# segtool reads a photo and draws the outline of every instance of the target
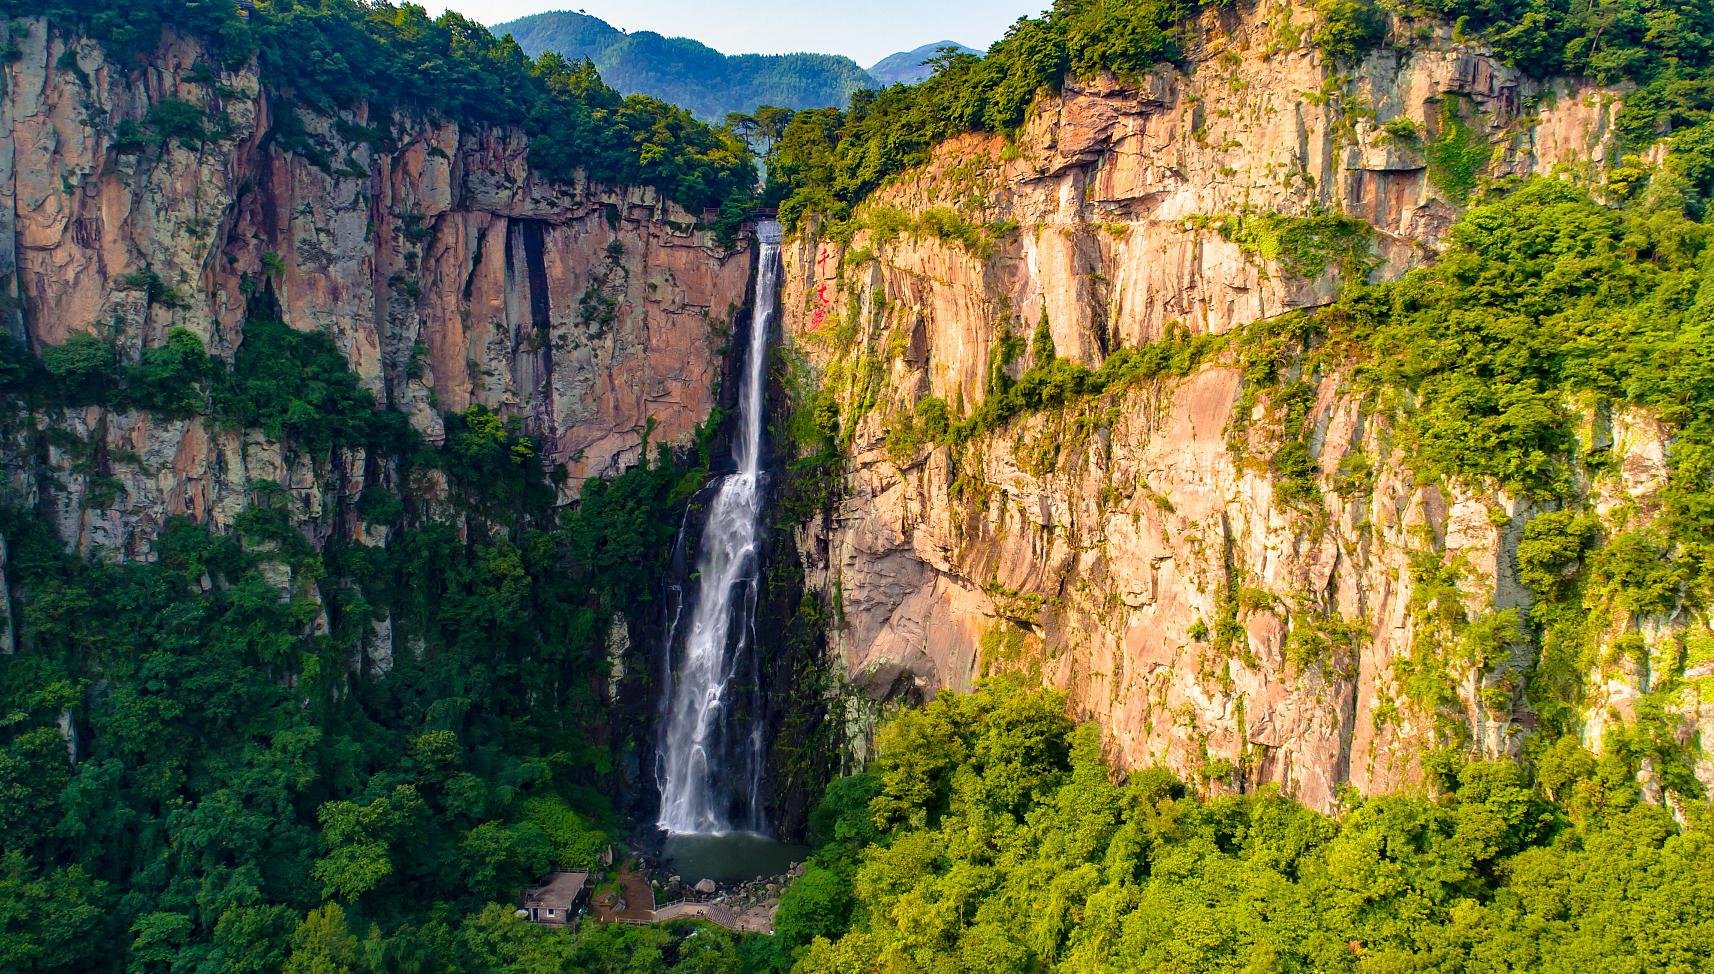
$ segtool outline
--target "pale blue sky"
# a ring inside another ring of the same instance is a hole
[[[428,0],[423,4],[434,14],[448,7],[490,26],[546,10],[579,9],[626,30],[653,30],[666,35],[692,37],[728,54],[810,51],[848,55],[865,67],[889,54],[947,38],[985,50],[1018,16],[1038,14],[1051,0],[852,0],[842,3],[814,0],[787,3],[728,0]]]

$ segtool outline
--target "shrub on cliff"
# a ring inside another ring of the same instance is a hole
[[[1530,645],[1522,689],[1536,723],[1552,737],[1578,729],[1587,714],[1589,675],[1628,658],[1649,663],[1653,713],[1661,714],[1694,676],[1695,623],[1686,635],[1640,635],[1638,615],[1697,619],[1714,600],[1714,368],[1709,322],[1714,313],[1714,244],[1680,183],[1665,179],[1628,206],[1603,205],[1574,185],[1552,179],[1503,184],[1468,210],[1450,232],[1440,260],[1387,285],[1355,285],[1327,309],[1255,323],[1235,339],[1255,388],[1271,387],[1274,406],[1283,405],[1289,387],[1280,382],[1294,368],[1348,372],[1390,418],[1393,441],[1420,480],[1532,501],[1518,513],[1531,516],[1517,549],[1517,576],[1537,596],[1522,641]],[[1637,434],[1602,435],[1611,416],[1614,430],[1654,422],[1666,447],[1664,483],[1638,491],[1626,444]],[[1684,778],[1695,757],[1675,723],[1639,718],[1638,741],[1650,750],[1661,777]],[[1607,509],[1605,498],[1636,490],[1643,510]],[[1446,690],[1445,674],[1426,671],[1437,694]],[[1508,674],[1498,695],[1520,688]]]
[[[127,371],[126,387],[130,400],[143,408],[171,415],[191,415],[207,409],[208,384],[220,371],[208,354],[199,338],[184,328],[174,328],[168,334],[166,343],[146,349],[139,364]]]
[[[261,429],[274,438],[287,438],[297,446],[317,450],[337,445],[384,444],[390,447],[403,446],[410,436],[399,415],[377,410],[373,394],[361,387],[333,340],[320,332],[299,332],[280,322],[263,319],[248,322],[228,377],[216,389],[213,406],[217,416],[240,427]]]
[[[1664,523],[1671,541],[1664,555],[1690,566],[1692,601],[1706,602],[1714,587],[1714,478],[1707,460],[1714,448],[1714,362],[1708,322],[1714,307],[1714,252],[1705,226],[1687,219],[1677,207],[1616,209],[1600,205],[1583,192],[1560,182],[1537,180],[1474,208],[1452,229],[1443,258],[1392,285],[1355,290],[1316,317],[1335,347],[1356,351],[1370,362],[1369,375],[1414,394],[1403,430],[1417,463],[1433,475],[1499,485],[1515,495],[1562,499],[1575,494],[1570,465],[1576,456],[1600,459],[1603,449],[1579,446],[1567,408],[1570,393],[1645,407],[1675,432],[1672,472],[1665,492]]]
[[[48,373],[57,380],[66,395],[81,401],[99,401],[113,391],[117,357],[112,345],[88,333],[72,335],[62,344],[43,349],[42,361]]]
[[[1313,43],[1328,56],[1338,59],[1349,60],[1360,57],[1381,44],[1386,35],[1387,22],[1385,13],[1374,0],[1319,0],[1315,7],[1319,20],[1312,36]]]

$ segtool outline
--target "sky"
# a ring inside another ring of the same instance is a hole
[[[625,30],[652,30],[665,35],[694,38],[727,54],[805,52],[845,54],[866,68],[886,55],[942,40],[951,40],[984,50],[1020,16],[1038,14],[1050,0],[847,0],[841,3],[817,0],[781,3],[750,0],[420,0],[433,15],[448,7],[489,26],[543,11],[567,9],[583,11]]]

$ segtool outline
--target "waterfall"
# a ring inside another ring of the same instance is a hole
[[[767,345],[778,301],[780,229],[771,220],[758,226],[759,255],[754,303],[738,401],[738,431],[731,442],[735,471],[716,482],[697,550],[695,595],[686,620],[682,606],[669,626],[663,691],[665,704],[657,764],[661,801],[658,826],[671,833],[722,833],[737,830],[762,831],[765,826],[760,799],[764,744],[754,622],[758,594],[764,478],[761,463],[765,401]],[[733,697],[747,686],[751,695],[748,726],[739,726]]]

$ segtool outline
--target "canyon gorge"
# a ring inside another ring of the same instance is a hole
[[[979,404],[1003,334],[1046,326],[1056,355],[1094,369],[1111,353],[1180,335],[1233,335],[1252,323],[1328,303],[1351,276],[1385,281],[1432,260],[1464,202],[1400,125],[1434,138],[1449,130],[1485,146],[1483,176],[1596,179],[1613,148],[1622,90],[1533,79],[1432,27],[1411,50],[1377,52],[1345,75],[1314,51],[1281,40],[1312,13],[1264,5],[1225,18],[1188,70],[1164,67],[1135,83],[1095,79],[1043,103],[1015,139],[965,135],[864,205],[855,235],[827,240],[811,221],[785,245],[785,356],[806,372],[840,379],[850,456],[838,502],[798,530],[812,583],[840,605],[834,661],[861,695],[918,698],[1012,668],[1068,692],[1075,712],[1100,721],[1123,765],[1162,763],[1189,774],[1222,760],[1232,788],[1275,782],[1315,807],[1330,808],[1344,785],[1380,792],[1412,785],[1436,715],[1404,706],[1396,663],[1429,635],[1411,557],[1425,551],[1462,572],[1462,609],[1469,615],[1530,606],[1513,561],[1536,505],[1477,485],[1420,482],[1392,440],[1387,417],[1339,365],[1312,376],[1308,447],[1319,469],[1319,500],[1282,504],[1268,471],[1278,423],[1229,353],[1139,388],[1009,423],[961,447],[886,448],[922,397]],[[225,358],[243,342],[247,313],[264,299],[291,328],[328,334],[361,384],[431,441],[444,435],[442,414],[479,406],[523,421],[569,503],[587,478],[619,474],[655,443],[684,448],[714,409],[726,346],[745,301],[754,249],[723,247],[659,192],[550,183],[530,171],[524,138],[503,129],[414,122],[383,147],[359,137],[372,118],[306,116],[306,134],[334,166],[284,148],[253,65],[209,82],[194,73],[208,59],[192,39],[169,39],[137,74],[106,62],[101,46],[32,21],[19,37],[0,114],[14,136],[0,163],[8,328],[39,349],[81,333],[108,336],[131,358],[183,327]],[[377,483],[437,498],[433,477],[402,485],[387,462],[350,448],[318,456],[208,421],[94,406],[46,416],[7,450],[11,489],[50,514],[62,538],[82,552],[143,559],[166,519],[180,515],[228,531],[260,479],[287,490],[296,527],[317,544],[344,534],[377,537],[354,513],[362,489]],[[1671,437],[1644,411],[1579,403],[1585,437],[1613,448],[1615,473],[1590,484],[1600,509],[1656,507]],[[1368,224],[1353,255],[1305,267],[1227,238],[1217,221],[1255,213],[1350,215]],[[1449,674],[1475,752],[1514,756],[1529,723],[1515,664]],[[200,102],[222,120],[219,138],[130,152],[115,133],[164,100]],[[1648,691],[1648,665],[1619,662],[1593,673],[1583,724],[1591,746]],[[1698,695],[1709,663],[1698,655],[1677,710],[1686,742],[1706,733],[1714,714]],[[1636,620],[1653,647],[1707,630],[1700,614]],[[1236,640],[1218,651],[1194,636],[1242,594]],[[995,235],[974,244],[929,233],[921,220],[947,213]],[[1365,490],[1342,494],[1335,482],[1348,456],[1374,469]],[[1306,661],[1288,648],[1316,638],[1326,657]]]
[[[1057,3],[981,56],[953,52],[922,85],[859,92],[851,106],[702,123],[681,108],[607,89],[589,62],[529,58],[473,21],[381,3],[171,3],[120,29],[80,0],[47,10],[10,0],[0,96],[0,714],[0,822],[23,838],[4,852],[16,903],[62,902],[140,957],[182,946],[181,971],[273,970],[335,942],[346,969],[498,971],[546,943],[504,904],[548,871],[582,870],[608,913],[623,913],[631,850],[686,897],[660,836],[767,832],[796,886],[758,876],[750,892],[782,910],[775,944],[630,929],[602,950],[674,958],[712,950],[743,971],[1158,969],[1077,934],[1105,881],[1126,888],[1200,829],[1197,869],[1288,820],[1322,844],[1421,802],[1414,842],[1483,845],[1463,880],[1428,881],[1442,927],[1509,903],[1491,889],[1600,815],[1632,815],[1658,844],[1704,842],[1714,731],[1714,427],[1709,426],[1714,115],[1687,69],[1535,68],[1509,26],[1405,3]],[[1006,842],[1081,850],[1083,821],[1102,834],[1072,863],[1047,866],[1063,916],[1002,898]],[[48,932],[21,970],[117,970],[121,954]],[[1415,968],[1344,933],[1326,941],[1344,971]],[[1301,848],[1277,863],[1284,903],[1313,880]],[[1506,839],[1456,817],[1505,805]],[[941,955],[880,945],[941,930]],[[619,970],[558,953],[535,970]],[[917,867],[949,888],[900,893]]]

